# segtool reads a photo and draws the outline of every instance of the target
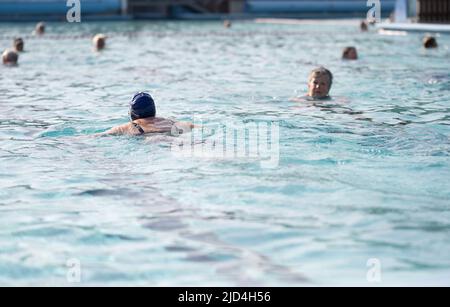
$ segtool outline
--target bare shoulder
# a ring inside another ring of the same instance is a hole
[[[130,123],[129,123],[114,127],[104,133],[104,135],[125,135],[130,134]]]

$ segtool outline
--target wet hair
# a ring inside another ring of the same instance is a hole
[[[357,57],[357,51],[355,47],[349,46],[351,47],[348,47],[344,48],[342,58],[345,59],[349,59],[349,53],[352,51],[354,51],[356,55],[356,59]]]
[[[104,48],[106,44],[106,39],[107,37],[103,34],[98,34],[93,37],[93,42],[96,48],[100,50],[100,49],[104,49]]]
[[[423,40],[423,46],[426,48],[437,48],[437,42],[435,38],[431,36],[425,36]]]
[[[319,67],[311,71],[311,72],[308,79],[310,82],[312,78],[324,75],[328,76],[330,83],[329,88],[331,89],[332,84],[333,80],[333,76],[331,72],[327,69],[323,67]]]
[[[36,25],[35,30],[37,34],[43,34],[45,32],[46,26],[44,22],[40,22]]]
[[[13,44],[16,50],[19,51],[23,51],[24,43],[23,39],[21,38],[15,38]],[[20,46],[22,47],[17,47]]]
[[[4,51],[2,55],[2,60],[4,64],[17,64],[19,56],[17,52],[13,50],[9,49],[8,49]]]
[[[361,31],[368,31],[368,27],[367,22],[363,20],[362,22],[361,20],[360,27]]]

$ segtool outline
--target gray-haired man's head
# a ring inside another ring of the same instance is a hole
[[[333,76],[331,72],[327,69],[323,67],[319,67],[311,71],[308,80],[308,96],[315,98],[322,98],[327,97],[331,88],[333,80]]]

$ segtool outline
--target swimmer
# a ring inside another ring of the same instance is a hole
[[[431,48],[437,48],[438,46],[437,42],[435,38],[431,36],[425,36],[423,40],[423,46],[428,49]]]
[[[357,51],[355,47],[346,47],[343,52],[342,58],[346,60],[356,60],[358,58]]]
[[[13,50],[9,49],[8,49],[4,51],[2,55],[2,61],[4,65],[12,66],[17,65],[18,60],[19,56],[17,52]]]
[[[172,120],[156,117],[156,109],[154,101],[150,94],[143,92],[135,94],[130,103],[129,112],[131,120],[129,123],[115,127],[105,132],[100,134],[100,136],[113,135],[123,135],[136,136],[154,133],[166,133],[170,132],[176,135],[191,131],[194,125],[190,123],[180,122],[176,122]]]
[[[320,67],[313,70],[310,74],[308,80],[308,92],[307,96],[316,99],[325,99],[329,98],[329,92],[332,86],[333,76],[331,72],[327,69],[323,67]]]
[[[363,20],[364,21],[361,21],[360,25],[360,29],[363,33],[364,32],[368,31],[368,26],[367,22]]]
[[[39,22],[36,26],[34,32],[35,35],[40,35],[38,36],[44,35],[46,27],[45,23],[43,22]]]
[[[16,38],[13,43],[14,49],[17,52],[23,52],[24,50],[24,42],[22,38]]]
[[[105,48],[106,44],[106,38],[108,37],[103,34],[98,34],[96,35],[95,35],[92,41],[95,49],[98,51],[102,50]]]
[[[231,28],[232,24],[231,21],[227,20],[225,20],[224,23],[224,27],[227,28]]]

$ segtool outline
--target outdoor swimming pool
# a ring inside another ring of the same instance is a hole
[[[359,32],[357,21],[322,22],[306,21],[300,25],[278,25],[237,22],[228,30],[219,22],[120,22],[114,23],[48,24],[48,38],[27,40],[17,68],[0,67],[0,285],[72,285],[67,278],[69,263],[80,263],[81,285],[230,286],[338,285],[379,285],[366,277],[375,263],[381,264],[381,285],[450,285],[450,36],[438,36],[438,50],[423,50],[420,35],[388,36]],[[185,120],[201,117],[206,124],[231,122],[238,127],[253,122],[267,121],[279,126],[279,160],[275,168],[263,168],[258,159],[181,157],[172,153],[173,136],[156,136],[145,138],[114,137],[96,138],[87,136],[127,121],[127,103],[136,91],[149,91],[157,101],[158,115]],[[308,72],[320,64],[334,72],[333,101],[298,103],[288,99],[305,94]],[[34,24],[0,24],[0,50],[10,46],[9,37],[30,33]],[[106,51],[93,53],[89,37],[79,37],[102,32],[110,35]],[[341,50],[348,45],[356,45],[361,59],[355,62],[341,61]]]

